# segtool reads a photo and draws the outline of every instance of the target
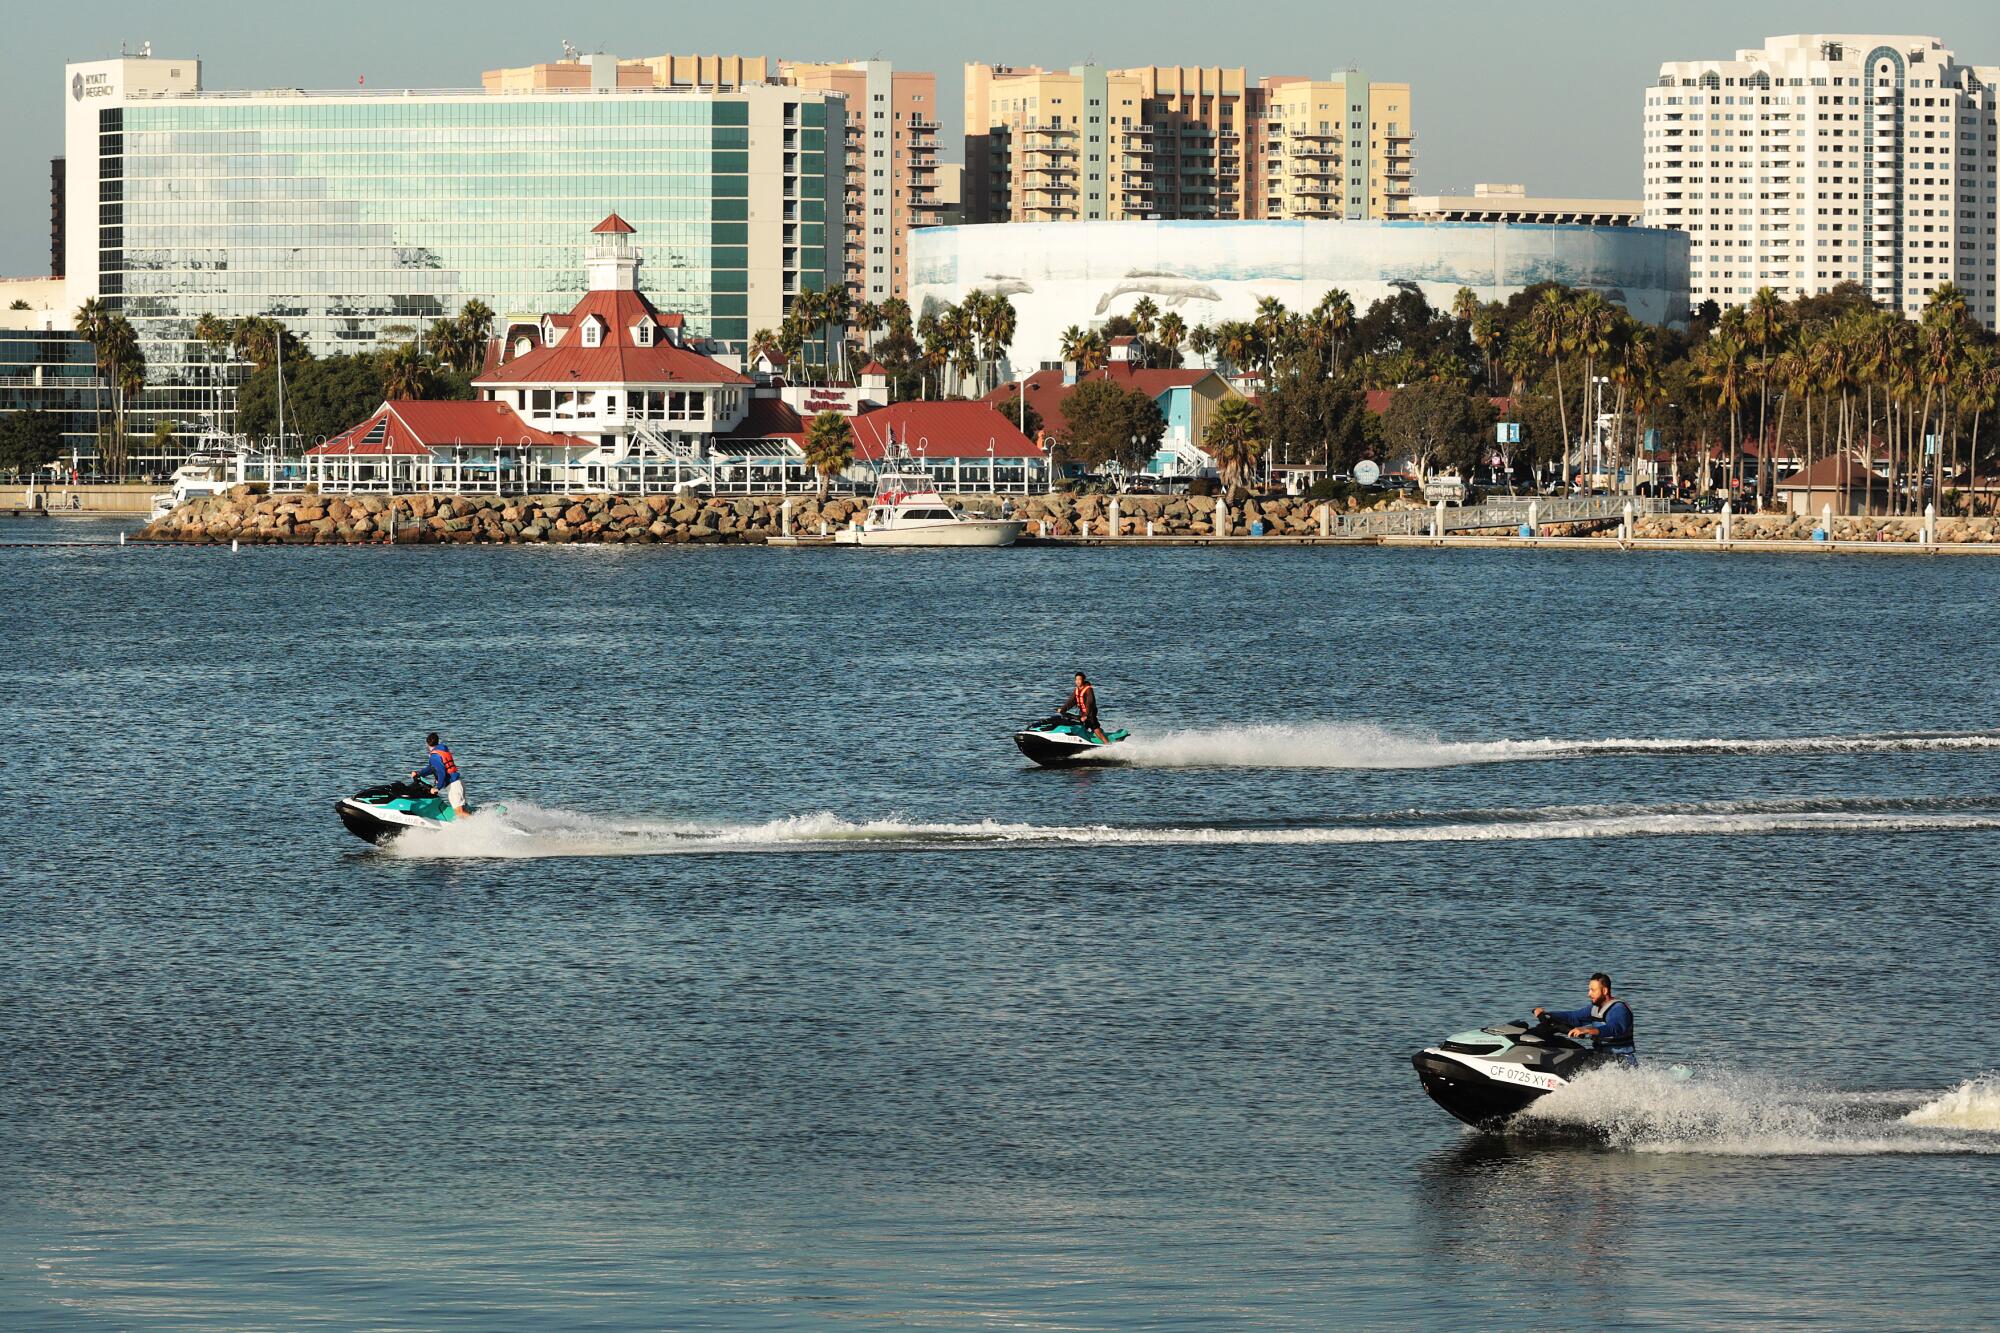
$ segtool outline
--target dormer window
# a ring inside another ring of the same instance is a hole
[[[594,348],[601,345],[602,325],[593,317],[584,322],[581,329],[581,345],[587,348]]]
[[[533,348],[533,343],[527,336],[521,336],[515,340],[513,347],[513,355],[517,358],[527,355]]]
[[[634,340],[637,346],[648,347],[653,346],[653,324],[648,320],[642,320],[633,328]]]
[[[556,329],[552,318],[545,317],[542,326],[542,338],[545,345],[554,346],[558,341]]]

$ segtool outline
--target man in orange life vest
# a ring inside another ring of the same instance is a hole
[[[1098,709],[1094,688],[1083,672],[1079,671],[1075,673],[1075,683],[1072,695],[1065,708],[1074,710],[1079,716],[1082,727],[1096,738],[1099,743],[1108,743],[1108,739],[1099,722]]]
[[[438,733],[427,734],[426,741],[428,753],[426,765],[411,774],[413,780],[428,772],[438,790],[450,803],[456,816],[462,818],[468,815],[462,776],[449,749],[441,745]]]

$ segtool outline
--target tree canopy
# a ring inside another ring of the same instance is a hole
[[[1165,420],[1156,402],[1142,391],[1129,391],[1108,379],[1093,379],[1077,384],[1062,402],[1062,413],[1068,424],[1066,458],[1092,468],[1114,462],[1129,470],[1139,470],[1152,457],[1165,433]]]
[[[60,420],[55,413],[28,409],[0,416],[0,467],[20,476],[56,460],[60,454],[63,440]]]

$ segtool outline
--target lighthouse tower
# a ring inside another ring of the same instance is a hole
[[[585,251],[585,269],[589,291],[638,291],[637,271],[641,257],[631,241],[636,229],[614,212],[594,227]]]

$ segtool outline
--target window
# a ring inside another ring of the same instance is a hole
[[[592,317],[585,320],[581,330],[581,342],[583,347],[592,348],[601,346],[601,327],[596,318]]]

